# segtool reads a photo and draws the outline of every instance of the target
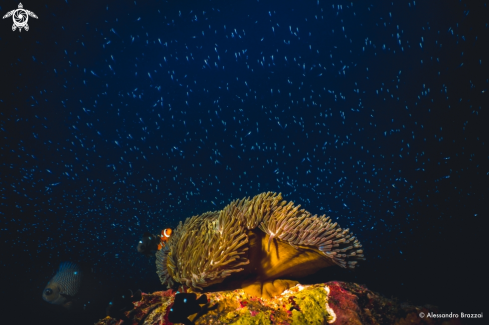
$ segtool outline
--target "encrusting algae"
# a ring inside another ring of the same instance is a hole
[[[312,274],[323,268],[334,265],[346,268],[355,268],[358,260],[364,260],[362,246],[358,240],[349,233],[349,229],[342,229],[328,217],[313,215],[291,202],[287,203],[279,193],[266,192],[249,199],[235,200],[221,210],[187,218],[184,223],[180,223],[164,246],[156,254],[157,272],[162,283],[170,288],[176,285],[184,285],[195,291],[207,291],[230,290],[242,288],[249,294],[269,299],[296,285],[297,281],[292,280]]]
[[[227,324],[240,325],[263,324],[280,324],[284,325],[317,324],[333,323],[336,317],[332,308],[328,306],[328,300],[329,288],[324,283],[310,286],[295,286],[272,299],[263,299],[247,295],[243,290],[209,293],[207,306],[213,306],[205,314],[197,316],[196,314],[189,316],[187,324]],[[157,292],[148,295],[144,294],[141,302],[135,304],[134,312],[126,312],[131,321],[147,325],[168,325],[172,324],[168,319],[169,310],[174,307],[175,298],[179,294],[172,293],[172,289],[165,292]],[[98,325],[120,325],[117,320],[108,317],[99,321]]]
[[[405,303],[400,303],[395,299],[389,299],[358,284],[335,281],[310,285],[297,285],[270,299],[264,299],[249,295],[243,290],[225,291],[208,293],[199,296],[199,300],[205,295],[207,299],[207,304],[201,308],[206,308],[207,312],[189,315],[187,320],[182,324],[191,325],[230,325],[323,325],[327,324],[340,325],[382,324],[403,325],[462,325],[459,319],[436,319],[419,317],[420,313],[440,312],[435,306],[416,306]],[[174,325],[169,319],[170,310],[175,307],[177,293],[170,289],[163,292],[155,292],[151,294],[143,294],[141,301],[134,303],[135,309],[126,313],[129,319],[128,324],[151,325]],[[106,316],[95,325],[123,325],[127,322]]]

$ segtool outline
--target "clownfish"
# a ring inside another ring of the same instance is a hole
[[[168,228],[161,230],[160,243],[159,245],[158,243],[158,250],[161,250],[164,246],[165,248],[166,243],[170,238],[172,233],[172,229]]]

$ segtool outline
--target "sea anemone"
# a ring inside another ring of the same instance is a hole
[[[362,246],[358,240],[349,233],[349,229],[341,229],[326,216],[313,216],[298,205],[283,200],[281,194],[266,192],[251,198],[233,201],[220,211],[209,212],[186,219],[184,223],[180,223],[165,246],[156,253],[157,272],[162,283],[172,288],[175,284],[181,284],[195,290],[203,290],[212,286],[220,290],[252,287],[259,283],[258,294],[265,295],[274,295],[296,284],[298,282],[281,282],[276,279],[297,279],[316,272],[325,267],[337,265],[343,268],[355,268],[358,260],[364,260]],[[270,287],[264,289],[266,282]]]

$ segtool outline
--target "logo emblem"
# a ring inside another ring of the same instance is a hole
[[[28,21],[28,17],[30,16],[34,18],[38,19],[37,15],[31,11],[23,9],[23,7],[22,3],[19,3],[18,8],[9,12],[3,16],[3,19],[7,18],[11,16],[13,17],[13,20],[12,31],[14,31],[18,28],[20,33],[23,27],[27,32],[29,29],[29,27],[27,23]]]

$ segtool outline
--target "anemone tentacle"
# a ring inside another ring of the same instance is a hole
[[[317,251],[319,255],[344,268],[355,268],[358,260],[365,260],[359,240],[349,233],[349,229],[342,229],[328,217],[313,215],[291,202],[283,201],[281,193],[265,192],[254,197],[233,201],[221,210],[209,212],[186,219],[184,223],[180,222],[166,246],[156,254],[157,272],[162,283],[170,287],[177,283],[184,284],[195,289],[202,289],[221,282],[226,278],[242,271],[250,262],[248,254],[250,247],[249,231],[259,229],[268,236],[267,254],[273,241],[284,242],[295,249],[308,248]]]

